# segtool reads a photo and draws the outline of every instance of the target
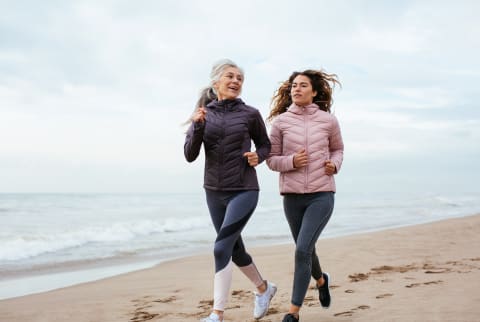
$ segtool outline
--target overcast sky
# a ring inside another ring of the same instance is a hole
[[[230,58],[244,68],[246,75],[242,96],[245,102],[258,108],[265,118],[268,114],[271,96],[278,85],[295,70],[318,68],[338,75],[342,88],[337,87],[334,94],[334,112],[340,122],[345,142],[345,160],[337,181],[340,189],[355,191],[367,190],[478,191],[480,155],[480,116],[478,100],[480,81],[480,4],[476,1],[252,1],[179,1],[0,1],[0,192],[183,192],[200,191],[203,178],[203,156],[191,165],[183,157],[184,122],[189,116],[201,88],[207,84],[211,65],[220,58]],[[262,164],[258,168],[262,190],[277,191],[277,175]]]

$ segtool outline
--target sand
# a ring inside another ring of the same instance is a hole
[[[480,214],[461,218],[350,236],[318,240],[317,247],[322,266],[331,276],[332,305],[328,310],[320,307],[315,289],[309,288],[300,317],[301,322],[338,321],[480,321]],[[113,322],[126,321],[197,321],[211,310],[213,282],[213,257],[209,254],[179,259],[163,263],[151,268],[93,282],[42,293],[0,301],[0,322],[28,321]],[[293,244],[249,249],[265,278],[277,284],[279,291],[273,300],[268,315],[260,321],[281,321],[289,305],[293,272]],[[252,321],[253,299],[253,288],[239,270],[235,268],[230,300],[225,315],[225,321]]]

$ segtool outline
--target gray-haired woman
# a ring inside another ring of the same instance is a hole
[[[214,246],[215,270],[213,312],[208,316],[200,321],[213,322],[223,321],[224,310],[227,302],[231,284],[233,263],[250,279],[257,289],[255,296],[254,318],[259,319],[266,315],[271,300],[276,292],[276,286],[262,278],[251,257],[247,252],[241,237],[241,233],[255,209],[258,201],[259,187],[255,167],[268,157],[271,146],[264,122],[258,110],[245,104],[239,97],[244,79],[243,70],[230,60],[223,60],[212,66],[210,86],[203,90],[191,118],[191,124],[187,132],[184,148],[184,153],[188,162],[193,162],[198,156],[203,143],[205,155],[204,186],[206,193],[207,204],[217,235]],[[250,151],[252,140],[257,151]]]

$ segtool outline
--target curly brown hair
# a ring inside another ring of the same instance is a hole
[[[333,102],[332,95],[335,84],[341,85],[336,74],[328,74],[322,70],[313,70],[309,69],[301,72],[293,72],[287,81],[282,82],[280,86],[273,96],[271,103],[271,110],[269,116],[267,117],[267,121],[271,121],[275,117],[285,112],[292,103],[291,93],[291,89],[293,81],[299,74],[309,78],[313,89],[317,94],[313,99],[313,103],[317,104],[320,109],[329,113],[331,112],[331,106]]]

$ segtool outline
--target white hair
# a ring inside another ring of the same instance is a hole
[[[225,69],[231,67],[237,68],[240,72],[242,76],[243,77],[244,77],[244,73],[243,69],[239,67],[236,63],[229,59],[222,59],[215,63],[212,68],[210,75],[210,86],[213,86],[214,83],[219,80]]]

